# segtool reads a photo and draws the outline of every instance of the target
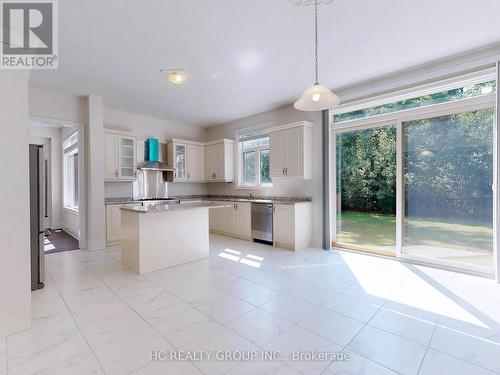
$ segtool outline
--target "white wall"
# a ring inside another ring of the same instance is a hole
[[[223,183],[207,184],[209,194],[217,194],[246,195],[250,192],[257,196],[277,196],[300,197],[312,197],[313,203],[313,242],[314,246],[321,247],[322,239],[322,205],[323,201],[322,194],[322,167],[323,163],[322,156],[322,126],[321,113],[318,112],[312,113],[296,111],[291,105],[289,105],[248,117],[229,123],[208,128],[207,140],[210,141],[226,138],[235,140],[235,130],[272,122],[274,126],[305,120],[315,124],[312,131],[313,145],[313,175],[311,180],[299,181],[280,181],[274,182],[272,187],[268,188],[250,189],[237,189],[236,183]]]
[[[48,182],[49,190],[50,194],[48,198],[49,202],[49,210],[50,222],[47,223],[50,228],[60,228],[62,225],[61,217],[62,203],[62,183],[61,168],[62,164],[61,143],[61,128],[43,126],[32,122],[29,131],[30,138],[29,143],[34,144],[40,144],[39,141],[49,145],[48,150],[49,155],[48,155],[50,178]]]
[[[78,123],[86,123],[87,119],[87,102],[85,97],[65,94],[29,86],[29,112],[31,116]]]
[[[170,121],[132,113],[104,108],[104,127],[107,129],[129,132],[137,136],[137,142],[143,142],[148,138],[158,138],[160,142],[164,143],[171,138],[178,138],[202,142],[206,140],[207,132],[205,128],[190,126]],[[207,188],[205,184],[191,183],[169,183],[168,187],[169,191],[169,195],[192,195],[207,194]],[[132,197],[132,182],[105,182],[105,198]],[[138,159],[142,161],[142,155],[138,155]]]
[[[139,138],[144,140],[152,137],[157,138],[164,143],[170,138],[179,138],[196,141],[206,141],[207,131],[205,128],[193,126],[166,120],[146,116],[138,114],[104,108],[104,128],[109,129],[132,132]]]
[[[0,195],[2,199],[2,206],[0,212],[0,237],[2,241],[0,247],[0,336],[13,333],[30,327],[31,314],[30,267],[30,245],[29,168],[28,149],[29,135],[28,85],[29,71],[8,71],[2,70],[0,74],[0,148],[2,152],[2,163],[0,163],[0,172],[3,177],[0,186]]]

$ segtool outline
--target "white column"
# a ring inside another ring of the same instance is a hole
[[[96,250],[106,248],[106,242],[104,194],[104,166],[103,121],[103,101],[101,97],[93,95],[88,95],[88,115],[87,124],[85,124],[85,146],[87,181],[86,185],[87,197],[87,210],[86,215],[87,227],[87,248],[90,250]]]
[[[29,71],[0,71],[0,149],[2,153],[0,168],[2,182],[0,186],[0,196],[2,200],[0,215],[0,340],[5,335],[29,328],[31,315],[31,300],[30,239],[29,186],[29,124],[28,87]]]

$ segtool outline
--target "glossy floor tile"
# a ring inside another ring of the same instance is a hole
[[[211,236],[209,258],[139,276],[121,266],[119,247],[92,252],[78,250],[47,255],[47,287],[32,294],[32,325],[30,329],[0,339],[0,375],[63,375],[145,375],[149,374],[224,375],[374,374],[500,374],[500,285],[490,280],[355,253],[334,251],[328,252],[313,248],[295,252],[220,236]],[[174,358],[152,358],[153,353],[169,354],[204,350],[212,356],[179,361]],[[237,262],[226,254],[236,254],[240,258],[259,259],[258,264]],[[236,357],[242,351],[251,357]],[[223,353],[223,360],[215,354]],[[330,355],[321,358],[318,353]]]

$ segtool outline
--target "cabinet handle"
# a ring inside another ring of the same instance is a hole
[[[285,172],[285,168],[282,169],[282,173],[284,176]]]
[[[115,173],[115,177],[118,177],[118,172],[116,169]]]
[[[189,172],[187,177],[189,178],[187,179],[190,179],[190,175]]]
[[[288,168],[285,168],[285,174],[288,175]]]

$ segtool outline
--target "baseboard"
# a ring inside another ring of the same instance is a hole
[[[215,234],[233,238],[249,241],[253,241],[251,237],[243,236],[227,232],[210,229],[209,232]]]

